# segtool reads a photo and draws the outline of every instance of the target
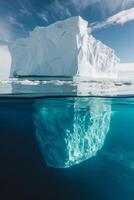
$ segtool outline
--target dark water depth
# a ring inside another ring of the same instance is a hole
[[[134,98],[104,98],[80,97],[60,98],[48,98],[31,100],[29,99],[1,99],[0,102],[0,200],[7,199],[20,199],[53,200],[134,200]],[[65,139],[62,131],[66,129],[70,131],[75,130],[78,134],[79,141],[72,142],[73,139],[66,136],[66,142],[71,146],[59,145],[57,138],[59,134]],[[93,141],[91,144],[82,142],[88,141],[87,137],[91,137],[84,133],[92,130],[93,133],[99,134],[95,128],[96,127],[105,133],[101,137],[97,136],[98,139],[89,141]],[[46,144],[49,139],[49,135],[56,133],[49,141],[51,145],[47,148]],[[92,118],[91,122],[92,129],[88,128],[88,120]],[[55,148],[59,148],[60,155],[56,152]],[[47,141],[45,141],[44,135],[47,135]],[[77,145],[78,151],[77,155],[75,151]],[[86,139],[81,141],[80,136]],[[70,151],[72,157],[68,156]],[[91,154],[89,155],[89,150],[90,148]],[[48,157],[51,153],[52,157]],[[94,122],[97,125],[94,127]],[[98,142],[99,146],[95,143]],[[77,128],[79,124],[79,130]],[[53,143],[55,140],[56,144]]]

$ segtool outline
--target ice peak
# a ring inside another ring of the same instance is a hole
[[[57,21],[57,22],[48,26],[48,28],[51,27],[59,29],[63,29],[69,32],[71,32],[75,34],[79,33],[80,32],[82,33],[87,30],[88,24],[88,22],[81,17],[79,16],[73,16],[75,17],[71,17],[61,21]]]
[[[73,22],[75,24],[79,24],[80,25],[81,24],[86,25],[89,23],[80,16],[73,16],[75,17],[66,18],[68,19],[64,20],[64,22],[70,22],[68,23]]]

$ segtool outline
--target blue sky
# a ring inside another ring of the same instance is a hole
[[[80,15],[89,22],[89,24],[92,28],[92,33],[95,37],[114,49],[116,53],[120,58],[122,62],[134,62],[134,0],[0,0],[0,44],[1,46],[15,39],[20,37],[24,37],[28,35],[29,31],[33,30],[37,26],[46,26],[58,20],[65,19],[72,16]]]

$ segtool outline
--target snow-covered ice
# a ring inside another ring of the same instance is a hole
[[[92,77],[105,76],[112,76],[117,77],[117,71],[116,66],[120,59],[115,55],[114,50],[113,50],[99,41],[94,38],[89,31],[88,22],[78,16],[75,17],[72,17],[62,21],[59,21],[46,27],[36,27],[30,34],[27,38],[18,39],[9,45],[10,50],[12,58],[12,62],[10,75],[11,77],[22,76],[88,76]]]

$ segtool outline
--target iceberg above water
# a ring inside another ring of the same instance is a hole
[[[9,45],[9,48],[11,53],[12,61],[10,75],[11,77],[28,76],[84,76],[93,77],[97,76],[116,77],[117,73],[116,66],[119,60],[112,49],[105,45],[101,42],[97,40],[91,35],[90,30],[88,26],[88,22],[78,16],[72,17],[62,21],[59,21],[46,27],[36,27],[30,34],[28,38],[18,39]]]
[[[49,98],[44,100],[40,100],[35,103],[34,109],[34,113],[33,117],[36,130],[36,140],[37,140],[43,157],[46,163],[49,167],[60,168],[64,168],[72,166],[90,158],[96,155],[98,151],[102,148],[107,134],[109,130],[111,115],[111,106],[109,101],[105,102],[98,98],[89,98],[87,97],[83,98],[77,97],[75,98],[63,98],[57,99]]]
[[[108,78],[112,76],[115,78],[117,74],[116,66],[119,61],[118,57],[115,55],[113,50],[94,38],[89,32],[88,23],[80,17],[74,17],[61,21],[60,21],[46,27],[37,27],[30,34],[29,38],[18,39],[9,46],[12,58],[10,77],[33,76],[80,76],[95,77],[106,75]],[[45,161],[48,166],[56,168],[64,168],[72,166],[96,155],[98,151],[102,148],[109,129],[111,116],[111,107],[110,103],[102,102],[101,99],[85,97],[82,98],[78,97],[69,98],[47,98],[43,100],[39,100],[35,103],[33,117],[36,131],[35,134],[40,150]],[[79,93],[82,88],[80,87],[74,86],[76,89],[75,93]],[[63,87],[68,91],[68,87],[64,86]],[[45,90],[49,90],[50,86],[48,86]]]

